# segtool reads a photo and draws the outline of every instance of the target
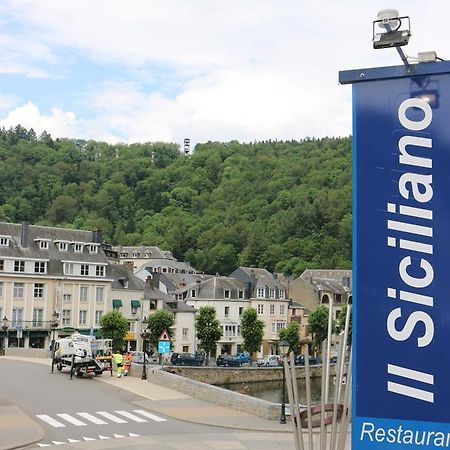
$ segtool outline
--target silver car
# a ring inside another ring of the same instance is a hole
[[[269,355],[264,357],[257,360],[257,366],[260,367],[277,367],[281,365],[282,364],[280,356],[276,355]]]

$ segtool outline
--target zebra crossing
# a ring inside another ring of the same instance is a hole
[[[73,439],[71,438],[66,441],[60,441],[52,440],[51,443],[37,443],[37,448],[52,447],[52,446],[68,444],[100,440],[110,439],[114,439],[130,437],[140,437],[140,435],[133,433],[129,433],[125,435],[122,435],[114,433],[113,436],[97,435],[99,436],[94,438],[90,437],[83,437],[79,439]]]
[[[164,422],[167,420],[144,410],[140,409],[136,409],[131,411],[117,410],[113,412],[103,411],[96,411],[95,413],[79,412],[70,414],[66,413],[59,413],[52,417],[50,415],[42,414],[35,415],[37,418],[55,428],[62,428],[71,425],[76,427],[80,427],[94,424],[97,425],[105,425],[109,423],[121,424],[130,423],[143,423],[151,421],[160,422]]]

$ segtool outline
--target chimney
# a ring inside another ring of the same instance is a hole
[[[146,280],[146,284],[151,288],[154,288],[154,281],[152,277],[151,276],[147,276]]]
[[[130,272],[133,272],[134,270],[134,265],[132,261],[126,261],[122,264],[127,267]]]
[[[21,245],[23,248],[27,248],[29,244],[29,222],[25,220],[23,220],[21,226],[22,224],[21,231]]]
[[[196,280],[197,296],[198,297],[199,295],[201,282],[200,280]]]
[[[100,244],[102,244],[103,238],[103,234],[102,230],[94,230],[96,231],[92,231],[92,242]]]

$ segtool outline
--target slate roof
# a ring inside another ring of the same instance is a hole
[[[140,279],[133,274],[125,265],[119,264],[110,264],[108,268],[107,273],[113,280],[112,285],[112,289],[125,289],[124,280],[127,280],[128,284],[126,289],[133,290],[139,290],[144,291],[145,287],[145,282]]]
[[[254,288],[263,287],[272,288],[276,288],[280,290],[284,290],[285,286],[272,274],[270,272],[263,268],[240,267],[238,270],[242,271],[250,280],[254,276],[256,280],[256,284],[255,284]]]
[[[166,251],[162,251],[159,247],[155,246],[143,246],[145,245],[137,246],[120,246],[113,246],[112,249],[118,252],[120,257],[120,253],[128,253],[128,256],[125,258],[138,258],[140,259],[146,257],[143,255],[148,254],[148,259],[157,259],[172,260],[176,260],[170,252]],[[133,256],[132,257],[133,253],[139,253],[139,256]]]
[[[0,222],[0,236],[6,236],[10,237],[9,246],[0,246],[0,256],[4,257],[49,260],[48,269],[48,275],[62,275],[62,261],[84,262],[102,264],[107,264],[108,261],[102,249],[101,242],[98,242],[99,234],[95,232],[82,230],[78,230],[32,225],[28,225],[27,232],[26,245],[22,245],[22,224],[17,224]],[[98,244],[98,253],[90,253],[85,245],[82,252],[75,252],[72,245],[68,245],[68,251],[60,251],[57,245],[57,241],[65,241],[69,243]],[[39,243],[35,240],[49,240],[49,249],[44,249],[40,248]]]
[[[341,294],[352,292],[352,270],[313,270],[307,269],[301,274],[301,278],[309,281],[317,291],[326,291]]]

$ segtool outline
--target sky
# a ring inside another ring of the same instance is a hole
[[[372,23],[380,9],[395,8],[402,15],[410,15],[412,36],[408,46],[403,48],[408,56],[417,57],[418,52],[433,50],[443,59],[450,58],[450,47],[446,29],[450,6],[449,0],[399,0],[388,3],[372,0],[113,0],[0,0],[0,126],[33,128],[38,134],[45,130],[55,138],[93,139],[110,143],[154,142],[159,141],[180,143],[187,137],[192,143],[235,140],[242,142],[271,139],[286,140],[310,137],[335,137],[351,135],[351,87],[338,85],[338,71],[343,70],[402,64],[395,49],[376,50],[372,49]]]

